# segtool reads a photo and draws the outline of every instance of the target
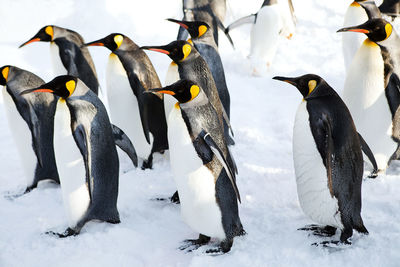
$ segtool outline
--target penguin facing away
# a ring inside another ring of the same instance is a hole
[[[54,72],[54,75],[63,75],[67,74],[80,78],[96,95],[98,92],[99,84],[94,64],[90,54],[87,48],[83,46],[84,40],[80,34],[74,31],[64,28],[52,25],[48,25],[39,30],[37,34],[20,46],[20,48],[33,42],[50,42],[51,54]]]
[[[296,114],[293,133],[293,156],[299,202],[305,214],[317,223],[327,226],[323,227],[313,226],[304,228],[300,230],[313,230],[316,234],[333,236],[337,228],[341,230],[340,242],[350,244],[349,239],[352,235],[354,229],[361,233],[368,234],[361,217],[361,188],[363,172],[363,157],[361,147],[370,155],[368,147],[356,130],[349,111],[339,96],[320,76],[310,74],[294,78],[290,78],[277,76],[272,79],[288,82],[298,89],[304,98],[300,104]],[[322,242],[322,244],[333,243],[339,243],[336,241]]]
[[[45,82],[39,77],[32,73],[14,66],[7,65],[0,68],[0,85],[6,86],[2,91],[6,116],[17,148],[20,156],[27,181],[26,193],[37,187],[39,181],[48,179],[58,184],[60,183],[54,153],[53,141],[54,121],[54,115],[56,108],[57,99],[54,95],[39,93],[35,95],[19,95],[23,90],[41,85]]]
[[[174,22],[180,25],[188,31],[190,35],[194,46],[206,62],[213,76],[218,92],[221,102],[230,120],[230,98],[229,91],[226,84],[225,75],[223,66],[222,61],[218,52],[218,47],[214,41],[212,33],[214,29],[212,28],[206,23],[199,21],[179,21],[172,19],[168,19],[169,21]]]
[[[119,33],[113,33],[101,39],[85,44],[85,46],[104,46],[112,51],[109,57],[107,69],[107,92],[111,121],[121,127],[131,139],[140,158],[144,160],[142,168],[152,168],[153,153],[158,152],[162,152],[168,148],[166,116],[164,110],[163,95],[147,94],[142,94],[149,89],[162,87],[158,76],[149,58],[131,39],[124,35]]]
[[[236,184],[237,167],[229,151],[217,113],[209,101],[205,93],[200,86],[191,81],[181,80],[171,85],[157,90],[152,88],[149,92],[169,94],[178,100],[168,119],[168,135],[170,147],[170,160],[181,203],[181,214],[185,222],[194,230],[200,233],[199,240],[186,240],[181,249],[193,250],[209,242],[210,238],[214,237],[222,240],[218,248],[206,250],[209,252],[228,252],[232,246],[234,237],[245,234],[239,217],[237,200],[241,199]]]
[[[357,52],[348,71],[343,92],[343,98],[352,114],[355,123],[358,129],[372,149],[380,170],[384,171],[393,159],[398,159],[400,155],[399,147],[400,137],[400,127],[399,129],[400,114],[398,110],[400,102],[400,94],[398,89],[400,85],[399,77],[400,73],[400,50],[399,52],[400,39],[394,30],[392,25],[383,19],[371,19],[361,25],[339,29],[338,32],[350,32],[364,33],[368,37]]]
[[[230,129],[232,133],[230,122],[227,114],[221,102],[215,82],[209,69],[207,64],[196,49],[187,41],[177,41],[174,41],[167,45],[163,46],[144,46],[140,48],[143,49],[154,51],[166,54],[178,65],[179,77],[182,79],[192,80],[202,88],[206,94],[210,102],[217,112],[221,125],[224,125],[224,132],[226,140],[228,140],[229,144],[235,143],[228,133]]]
[[[358,25],[365,22],[369,19],[376,18],[381,18],[380,12],[374,1],[356,0],[350,4],[345,14],[344,20],[343,27],[347,27],[351,26]],[[348,69],[352,61],[354,56],[362,44],[365,39],[365,37],[361,35],[349,32],[342,35],[342,47],[345,65],[346,69]]]
[[[32,92],[52,93],[59,96],[55,118],[55,129],[62,134],[54,136],[54,142],[57,165],[59,170],[64,205],[68,215],[68,221],[69,227],[62,233],[56,235],[63,237],[79,234],[85,223],[91,220],[98,220],[113,223],[119,223],[120,221],[117,205],[119,173],[119,163],[118,156],[115,146],[118,142],[114,141],[115,132],[109,121],[105,107],[98,97],[79,79],[68,75],[56,77],[51,81],[38,87],[21,92],[22,96]],[[121,138],[124,132],[119,131]]]

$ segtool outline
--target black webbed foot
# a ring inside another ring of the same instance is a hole
[[[341,245],[351,245],[352,243],[350,241],[346,240],[342,242],[343,241],[335,240],[331,240],[329,241],[325,241],[317,243],[314,243],[311,245],[316,246],[322,246],[327,248],[331,248],[333,247],[332,245],[336,246],[337,247]]]
[[[297,230],[308,231],[312,231],[314,235],[318,236],[329,237],[333,236],[336,232],[336,228],[331,226],[322,226],[313,224],[311,225],[306,225],[305,227],[297,229]]]
[[[192,251],[197,249],[206,244],[210,241],[211,238],[207,236],[200,234],[198,239],[192,239],[184,240],[182,243],[184,244],[178,248],[181,250],[183,250],[187,252],[192,252]]]
[[[180,204],[180,201],[178,191],[176,191],[170,198],[170,200],[171,202],[176,204]]]
[[[150,155],[149,155],[148,159],[143,161],[141,168],[143,170],[148,169],[152,169],[153,157],[153,153],[152,151]]]
[[[215,248],[214,248],[206,250],[206,253],[209,254],[223,254],[229,252],[233,244],[233,239],[228,239],[223,241]]]
[[[76,231],[71,228],[67,228],[63,233],[58,233],[51,231],[46,232],[46,234],[52,235],[56,236],[60,238],[65,238],[71,236],[75,236],[79,234],[80,233]]]

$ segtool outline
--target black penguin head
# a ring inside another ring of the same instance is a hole
[[[39,32],[34,36],[30,39],[18,47],[20,48],[26,45],[31,43],[40,41],[47,42],[53,41],[54,35],[54,29],[52,25],[48,25],[39,30]]]
[[[125,36],[123,34],[117,33],[113,33],[101,39],[88,43],[84,44],[84,46],[104,46],[111,50],[113,52],[118,49],[119,49],[124,40]]]
[[[146,92],[151,93],[162,93],[171,95],[177,99],[179,103],[186,103],[192,100],[196,97],[197,97],[200,92],[200,87],[193,82],[189,80],[180,80],[170,85],[163,88],[151,89]]]
[[[1,85],[5,86],[7,82],[8,76],[10,70],[10,66],[8,65],[1,67],[0,70],[0,85]]]
[[[277,76],[273,77],[273,79],[283,81],[291,84],[297,88],[303,96],[304,99],[306,99],[317,89],[320,84],[325,83],[325,82],[320,76],[312,74],[309,74],[301,76],[292,78],[288,77]]]
[[[40,86],[36,88],[26,90],[22,92],[21,91],[21,95],[33,92],[47,92],[52,93],[65,99],[72,95],[75,90],[77,82],[77,78],[73,76],[67,75],[63,75],[55,78],[51,81]]]
[[[166,54],[176,63],[181,62],[185,60],[192,54],[195,49],[189,42],[180,40],[179,40],[171,42],[167,45],[163,46],[144,46],[140,48],[142,49],[149,50],[159,52]]]
[[[210,28],[208,24],[204,22],[200,21],[181,21],[173,19],[166,19],[169,21],[174,22],[178,24],[182,27],[186,29],[188,31],[190,35],[193,39],[198,38],[204,35]]]
[[[375,42],[379,42],[385,40],[391,35],[393,30],[393,26],[390,23],[383,19],[379,18],[373,18],[375,19],[370,19],[366,22],[360,25],[356,26],[348,27],[340,29],[336,32],[355,32],[362,33],[366,34],[371,41]]]

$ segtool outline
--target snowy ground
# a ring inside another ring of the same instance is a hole
[[[47,230],[62,231],[67,227],[59,188],[49,184],[41,184],[38,189],[13,201],[0,196],[0,266],[302,266],[400,266],[400,176],[396,175],[400,169],[393,168],[375,180],[365,180],[363,184],[363,219],[371,235],[365,237],[355,233],[352,240],[353,245],[340,250],[329,250],[309,245],[322,239],[295,230],[312,222],[303,213],[298,202],[292,160],[291,143],[294,115],[302,96],[295,88],[271,79],[274,75],[294,76],[309,73],[319,74],[340,93],[345,79],[341,47],[341,35],[335,32],[342,26],[344,12],[351,1],[294,0],[298,21],[297,33],[291,41],[282,40],[274,65],[264,78],[255,78],[249,75],[247,60],[250,27],[246,26],[231,33],[237,49],[232,49],[226,39],[221,35],[220,51],[224,63],[232,104],[231,114],[237,145],[232,149],[239,169],[238,184],[242,197],[240,212],[242,222],[248,234],[235,240],[232,250],[225,255],[214,257],[203,254],[201,250],[186,254],[177,249],[182,240],[198,236],[181,220],[178,205],[150,200],[156,197],[167,197],[175,191],[167,155],[156,157],[153,171],[133,170],[125,156],[121,157],[121,170],[130,170],[120,176],[120,192],[118,206],[122,222],[116,226],[102,223],[88,223],[77,237],[59,239],[43,234]],[[177,26],[164,20],[169,17],[181,18],[180,1],[138,0],[56,1],[1,0],[0,18],[0,65],[11,64],[33,71],[47,81],[52,78],[48,44],[36,43],[17,50],[18,45],[30,38],[45,24],[54,24],[76,30],[88,41],[99,39],[114,31],[124,33],[140,45],[167,44],[176,37]],[[0,112],[0,195],[18,191],[25,186],[25,177],[3,112]],[[229,4],[226,24],[258,9],[262,1],[228,0]],[[92,52],[101,84],[105,86],[105,66],[109,51],[102,48],[92,48]],[[165,55],[149,53],[161,79],[165,78],[166,69],[170,61]]]

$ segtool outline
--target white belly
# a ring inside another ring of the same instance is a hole
[[[345,65],[346,69],[349,68],[354,56],[362,44],[366,37],[364,34],[352,32],[342,32],[342,46]],[[345,15],[343,27],[357,26],[367,21],[368,17],[364,9],[360,6],[350,6],[347,10]]]
[[[8,92],[7,93],[6,88],[2,88],[3,98],[5,111],[9,126],[21,160],[25,174],[26,180],[28,186],[32,184],[34,179],[34,175],[37,162],[37,159],[32,147],[32,138],[30,130],[27,124],[23,119],[17,110],[16,106]]]
[[[76,143],[73,138],[71,130],[71,120],[70,113],[65,101],[60,100],[57,104],[57,108],[55,116],[55,125],[54,144],[56,161],[59,173],[64,205],[67,212],[70,227],[75,226],[78,221],[85,213],[89,205],[90,199],[88,188],[86,182],[86,173],[82,156]]]
[[[170,158],[172,169],[179,194],[181,203],[181,214],[185,222],[196,232],[212,237],[223,239],[226,237],[223,228],[220,207],[216,204],[215,191],[215,178],[211,172],[202,163],[195,150],[179,109],[173,108],[169,116],[168,131],[168,136],[170,151]]]
[[[143,130],[139,111],[138,102],[136,97],[131,89],[127,75],[120,61],[116,55],[111,54],[107,66],[107,94],[111,121],[125,132],[130,139],[134,146],[138,157],[145,159],[150,155],[153,141],[153,137],[150,132],[150,144],[147,143]]]
[[[370,147],[376,159],[379,169],[385,170],[389,159],[396,149],[397,145],[391,138],[392,130],[392,118],[385,94],[384,87],[384,66],[379,46],[372,46],[363,44],[355,56],[353,61],[348,71],[343,92],[343,99],[349,108],[358,131],[364,138]]]
[[[50,43],[50,48],[51,58],[53,69],[53,74],[54,76],[65,75],[67,74],[67,70],[62,63],[59,53],[59,49],[57,45],[53,42]]]
[[[339,212],[337,199],[331,196],[328,186],[326,169],[319,153],[312,135],[309,123],[309,115],[306,109],[306,103],[304,100],[300,105],[297,112],[295,120],[293,136],[293,156],[299,202],[305,214],[318,223],[324,225],[329,225],[343,229]]]
[[[279,38],[279,33],[282,28],[282,24],[280,14],[280,10],[278,5],[274,5],[272,6],[268,6],[261,8],[259,12],[258,12],[256,24],[253,25],[251,32],[251,39],[250,58],[252,59],[253,63],[257,62],[261,62],[264,64],[270,65],[274,57],[278,46]]]
[[[165,81],[165,86],[170,85],[176,82],[180,79],[179,76],[178,68],[177,64],[173,63],[171,63],[168,68]],[[166,118],[167,122],[170,113],[176,102],[176,100],[173,96],[165,94],[164,95],[164,106]]]

